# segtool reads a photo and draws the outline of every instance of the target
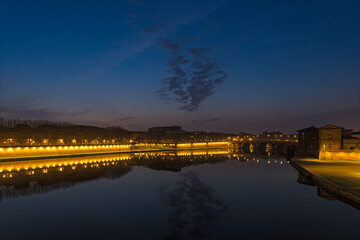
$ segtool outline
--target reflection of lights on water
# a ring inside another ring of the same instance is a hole
[[[101,163],[99,164],[91,164],[91,167],[100,168],[100,166],[104,166],[115,165],[117,161],[127,160],[132,159],[132,156],[148,157],[151,156],[155,157],[162,156],[174,156],[178,155],[182,156],[193,155],[196,162],[197,156],[203,155],[207,159],[208,156],[224,155],[228,155],[230,152],[222,150],[200,151],[195,151],[197,150],[189,151],[187,150],[169,154],[164,152],[152,153],[121,154],[121,156],[101,158],[89,157],[79,158],[61,159],[39,160],[28,161],[20,162],[7,162],[0,163],[0,172],[6,171],[2,178],[10,177],[9,173],[13,171],[19,172],[24,170],[27,175],[35,175],[35,171],[28,171],[28,169],[41,169],[41,171],[36,171],[37,174],[44,174],[49,173],[50,168],[57,168],[56,171],[61,172],[65,172],[67,166],[74,170],[78,168],[85,168],[90,167],[89,163]],[[13,177],[18,175],[10,175]],[[128,164],[124,163],[125,167]],[[78,166],[79,164],[84,166]]]

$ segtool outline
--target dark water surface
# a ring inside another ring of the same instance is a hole
[[[18,171],[6,171],[6,164],[2,165],[2,178],[0,182],[0,239],[359,239],[360,227],[360,211],[339,201],[330,201],[318,196],[316,188],[297,183],[298,172],[283,159],[267,159],[252,157],[248,160],[219,152],[194,154],[186,152],[178,155],[174,153],[156,155],[144,154],[130,155],[118,161],[119,155],[74,159],[51,160],[38,162],[31,168],[26,166],[32,163],[19,163]],[[55,166],[48,165],[48,161],[55,161]]]

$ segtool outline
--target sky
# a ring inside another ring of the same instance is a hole
[[[1,15],[0,44],[0,118],[42,119],[100,126],[121,126],[130,130],[146,130],[151,126],[179,125],[188,131],[196,130],[230,132],[244,132],[281,131],[288,133],[313,125],[319,127],[330,123],[356,130],[360,129],[360,1],[229,1],[208,0],[204,1],[156,1],[152,0],[86,1],[40,1],[0,0]]]

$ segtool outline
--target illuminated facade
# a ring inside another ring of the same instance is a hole
[[[320,150],[324,151],[328,151],[339,150],[342,148],[342,131],[343,129],[337,126],[333,125],[327,125],[320,128],[319,129],[319,142]]]
[[[352,136],[352,131],[333,125],[327,125],[320,128],[317,128],[313,126],[298,131],[298,143],[297,156],[304,156],[328,159],[330,158],[325,156],[331,156],[333,159],[337,152],[344,152],[349,151],[349,155],[352,150],[354,152],[360,149],[360,138]]]

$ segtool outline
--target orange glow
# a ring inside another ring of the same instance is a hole
[[[87,145],[80,145],[78,146],[52,146],[26,147],[18,147],[14,148],[10,147],[0,148],[0,158],[2,157],[9,158],[14,157],[18,157],[39,156],[52,154],[54,155],[69,154],[69,153],[73,154],[84,153],[84,150],[90,154],[105,151],[103,152],[109,151],[130,149],[132,145],[99,145],[95,146]],[[199,142],[195,143],[180,143],[176,145],[176,146],[181,149],[190,148],[188,149],[197,148],[203,148],[205,149],[209,147],[227,147],[229,144],[229,142]],[[158,147],[161,145],[153,144],[145,144],[144,143],[135,145],[138,147]],[[175,147],[175,144],[162,144],[162,146],[166,148],[171,147]]]

